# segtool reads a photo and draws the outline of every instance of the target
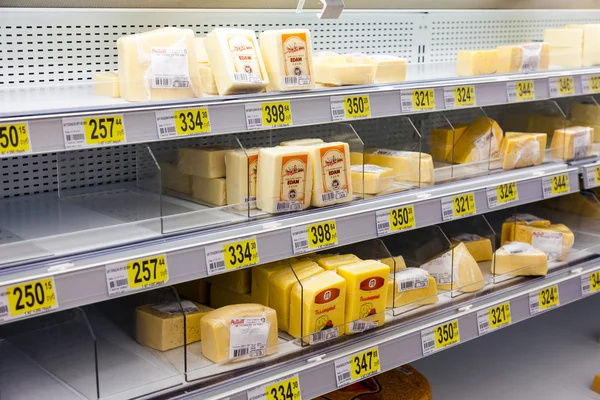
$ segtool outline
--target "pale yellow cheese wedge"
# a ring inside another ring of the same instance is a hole
[[[396,256],[390,257],[379,260],[381,262],[389,266],[391,270],[391,272],[396,272],[407,268],[405,261],[402,255],[398,255]]]
[[[387,308],[395,308],[407,305],[414,305],[416,306],[436,303],[438,300],[437,293],[437,285],[435,279],[425,270],[418,268],[408,268],[389,275],[387,283],[388,290],[387,303]]]
[[[94,91],[96,95],[116,98],[120,97],[120,93],[118,71],[106,71],[104,72],[96,72],[94,79]]]
[[[225,161],[225,155],[228,150],[224,148],[211,146],[209,147],[185,148],[178,149],[178,167],[182,173],[203,178],[221,178],[226,176]]]
[[[434,183],[434,176],[433,159],[430,154],[408,151],[402,151],[387,149],[365,149],[364,154],[364,162],[368,164],[373,164],[394,169],[394,179],[397,181],[423,183]]]
[[[477,262],[486,261],[492,260],[492,253],[493,253],[491,240],[489,238],[480,236],[476,234],[463,233],[461,234],[457,234],[451,237],[451,243],[455,245],[462,242],[466,247],[471,255]]]
[[[216,285],[211,285],[209,299],[210,297],[210,306],[216,309],[226,306],[239,304],[252,303],[250,293],[242,294],[229,290],[220,287]]]
[[[243,149],[227,151],[225,155],[226,179],[226,192],[227,204],[232,205],[238,205],[237,209],[255,208],[257,172],[258,166],[258,149]]]
[[[351,201],[353,192],[351,174],[350,154],[348,144],[344,142],[330,142],[328,143],[317,144],[307,147],[311,154],[313,177],[313,190],[311,198],[311,206],[318,207],[343,203]]]
[[[495,73],[497,71],[498,61],[498,51],[494,49],[492,50],[459,50],[457,57],[457,76],[467,76],[491,74]]]
[[[514,227],[517,225],[528,225],[534,227],[547,227],[551,225],[550,221],[545,219],[539,218],[530,214],[518,213],[520,214],[514,214],[512,217],[508,218],[503,222],[501,232],[501,245],[507,242],[517,241],[514,236]]]
[[[377,194],[389,189],[392,186],[394,178],[394,170],[391,168],[378,166],[371,164],[362,164],[360,165],[352,165],[351,167],[353,191],[358,194]]]
[[[227,204],[226,187],[226,180],[223,178],[204,178],[193,176],[192,179],[192,195],[195,200],[215,206],[223,206]]]
[[[558,129],[554,131],[551,143],[551,156],[554,157],[566,160],[581,158],[590,155],[594,139],[594,132],[593,128],[584,126],[575,126],[562,129]]]
[[[252,302],[264,305],[269,307],[269,278],[275,273],[289,267],[288,263],[285,260],[254,267],[253,266],[251,274],[251,296]]]
[[[373,55],[368,57],[369,61],[375,65],[374,83],[379,84],[401,82],[406,80],[407,66],[407,60],[399,57],[388,55]]]
[[[492,266],[492,273],[496,275],[525,276],[546,276],[548,269],[548,262],[546,254],[543,251],[536,249],[528,243],[516,242],[510,242],[505,244],[496,251],[494,262]]]
[[[518,225],[514,226],[515,234],[515,241],[528,243],[536,248],[545,252],[551,260],[559,259],[564,260],[574,244],[574,234],[568,227],[563,224],[553,224],[546,227],[535,227],[527,225]]]
[[[335,271],[339,267],[346,265],[351,264],[362,261],[362,260],[353,254],[345,254],[341,255],[330,255],[322,257],[317,260],[319,266],[326,270],[330,270]]]
[[[488,117],[481,116],[475,119],[456,143],[454,147],[454,157],[453,161],[460,164],[486,160],[498,157],[500,146],[503,136],[503,131],[496,121]]]
[[[547,70],[549,66],[550,43],[526,43],[524,44],[498,46],[498,64],[497,73],[505,73],[528,72],[543,70]]]
[[[502,168],[506,170],[542,164],[545,152],[547,136],[545,133],[530,133],[507,132],[502,142],[500,153],[500,157],[502,164]]]
[[[421,266],[421,268],[429,272],[429,274],[435,278],[438,289],[445,290],[457,290],[461,292],[471,292],[479,290],[485,286],[483,275],[477,263],[469,252],[464,243],[460,243],[452,248],[434,258]]]
[[[161,169],[161,174],[162,188],[165,189],[188,195],[192,195],[192,179],[191,175],[186,174],[180,171],[176,165],[165,162],[160,162],[159,165]]]
[[[198,64],[198,68],[202,86],[202,92],[207,94],[214,95],[218,95],[218,90],[214,78],[213,74],[212,69],[209,64]]]
[[[367,56],[357,57],[348,57],[332,53],[324,55],[320,54],[314,58],[314,67],[315,71],[314,76],[317,83],[329,86],[356,85],[374,84],[376,65],[369,60]]]
[[[204,304],[209,304],[209,294],[210,284],[207,279],[200,279],[198,280],[190,281],[175,285],[175,287],[180,296],[184,297],[197,303]]]
[[[468,128],[468,124],[456,124],[451,128],[435,128],[431,130],[429,138],[430,153],[434,159],[438,160],[452,162],[452,155],[453,147]]]
[[[251,269],[246,268],[236,270],[226,273],[207,277],[206,280],[213,285],[241,294],[246,294],[251,292]]]

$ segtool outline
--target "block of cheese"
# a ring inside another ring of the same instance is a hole
[[[159,164],[161,171],[162,188],[188,195],[192,195],[192,179],[191,175],[183,173],[173,164],[164,162],[160,162]]]
[[[479,290],[485,286],[483,275],[477,263],[468,250],[464,243],[459,243],[421,266],[421,268],[429,272],[429,274],[435,278],[438,289],[445,290],[457,290],[461,292],[471,292]]]
[[[583,38],[583,29],[579,28],[554,28],[550,29],[544,29],[544,42],[549,43],[553,47],[563,47],[561,48],[570,47],[577,47],[582,48],[584,39]]]
[[[400,151],[388,149],[365,149],[364,154],[364,162],[368,164],[373,164],[394,169],[394,179],[398,181],[422,183],[434,183],[434,176],[433,159],[430,154],[408,151]]]
[[[205,64],[209,62],[204,42],[205,41],[205,37],[195,37],[194,40],[195,40],[196,58],[198,63],[201,64]]]
[[[202,203],[207,203],[214,206],[223,206],[227,204],[226,187],[226,178],[212,178],[212,179],[193,176],[192,179],[192,195],[194,199]]]
[[[120,95],[119,82],[118,71],[107,71],[103,72],[96,72],[94,79],[94,91],[96,95],[103,96],[118,98]]]
[[[429,142],[430,152],[434,159],[438,160],[451,162],[452,158],[452,153],[453,147],[464,133],[469,126],[466,124],[456,124],[452,127],[444,128],[435,128],[430,131]]]
[[[526,44],[498,46],[498,64],[497,73],[531,72],[541,70],[547,70],[549,66],[550,43],[524,43]]]
[[[492,252],[493,254],[491,239],[475,234],[466,233],[456,234],[451,237],[451,243],[454,245],[463,242],[471,255],[477,262],[486,261],[492,260]]]
[[[336,272],[346,280],[346,301],[345,310],[346,332],[351,333],[363,331],[364,329],[357,328],[356,322],[361,323],[365,322],[375,324],[373,327],[383,325],[385,321],[385,310],[387,302],[387,279],[390,273],[390,267],[380,262],[372,260],[367,260],[339,267]]]
[[[588,122],[586,121],[582,121],[570,120],[568,121],[567,122],[567,126],[572,127],[579,126],[583,126],[590,127],[593,131],[593,141],[597,143],[598,142],[600,142],[600,124],[596,125]]]
[[[583,29],[583,66],[586,67],[592,66],[600,64],[600,24],[589,24],[581,25],[569,24],[562,27],[566,29]]]
[[[351,165],[359,165],[364,164],[363,153],[361,152],[351,152],[350,155]]]
[[[321,332],[313,337],[319,341],[343,335],[344,331],[346,292],[346,280],[332,271],[324,271],[301,280],[302,284],[296,282],[291,290],[290,297],[289,334],[298,338]]]
[[[269,83],[266,91],[282,91],[311,89],[315,87],[315,80],[313,76],[312,43],[310,30],[306,29],[292,28],[294,29],[269,30],[262,32],[259,37],[261,52],[269,78]]]
[[[514,214],[512,217],[508,218],[503,222],[501,232],[501,245],[507,242],[511,242],[516,240],[514,236],[514,227],[517,225],[528,225],[534,227],[547,227],[551,225],[550,221],[545,219],[539,218],[533,215],[529,214],[520,213],[518,214]]]
[[[213,74],[212,69],[209,64],[198,64],[198,68],[201,81],[202,92],[207,94],[216,95],[218,94],[218,89],[217,89]]]
[[[457,76],[467,76],[491,74],[495,73],[497,71],[498,61],[498,50],[495,49],[491,50],[459,50],[457,57]]]
[[[253,303],[261,304],[269,307],[269,279],[273,274],[286,268],[290,268],[288,263],[285,261],[280,261],[254,267],[251,270],[251,298]]]
[[[241,294],[251,293],[251,286],[252,274],[251,269],[246,268],[236,270],[223,274],[215,275],[207,277],[206,280],[213,285]]]
[[[160,351],[164,351],[184,345],[184,341],[188,344],[196,342],[201,340],[200,319],[213,309],[190,301],[185,300],[178,303],[171,303],[144,305],[136,308],[136,340],[141,344]],[[186,329],[184,333],[184,312],[186,321]]]
[[[571,119],[577,121],[584,121],[592,125],[600,125],[600,107],[595,103],[574,103],[571,107]]]
[[[120,96],[127,101],[162,101],[198,97],[202,96],[201,80],[197,66],[197,60],[193,30],[167,27],[119,38],[117,42]]]
[[[314,61],[314,76],[316,83],[323,84],[329,86],[358,85],[364,85],[373,84],[376,70],[375,64],[364,59],[364,63],[352,62],[347,62],[344,57],[338,58],[334,56],[328,56],[326,57],[316,57]]]
[[[224,28],[214,28],[207,36],[204,43],[219,94],[223,96],[233,94],[261,92],[269,83],[269,79],[255,34],[253,30]]]
[[[407,305],[419,305],[432,304],[438,302],[437,291],[437,285],[435,279],[426,271],[420,268],[408,268],[389,275],[387,283],[388,296],[387,297],[387,308],[395,308]]]
[[[212,361],[217,362],[228,360],[234,356],[231,341],[240,344],[261,343],[264,351],[263,355],[269,355],[277,352],[278,336],[278,330],[276,314],[273,309],[257,304],[241,304],[227,306],[213,311],[205,315],[200,322],[200,327],[202,334],[202,355]],[[250,338],[244,338],[242,333],[245,329],[233,326],[247,323],[251,321],[256,322],[262,318],[266,320],[261,324],[255,325],[254,335]]]
[[[210,306],[216,309],[226,306],[239,304],[252,303],[250,293],[242,294],[231,291],[220,287],[216,285],[211,285],[209,292]]]
[[[498,157],[500,146],[503,136],[503,132],[498,123],[494,120],[488,117],[481,116],[474,120],[454,146],[454,162],[460,164],[486,160]]]
[[[202,304],[209,304],[210,299],[209,296],[210,284],[207,279],[200,279],[198,280],[190,281],[175,285],[175,287],[180,296],[184,297],[195,302]]]
[[[549,59],[549,69],[574,68],[581,68],[583,64],[583,55],[581,47],[559,47],[551,46],[550,50]]]
[[[600,374],[596,374],[593,381],[591,389],[595,392],[599,394],[600,394]]]
[[[542,164],[544,157],[547,138],[547,134],[543,133],[527,133],[507,132],[502,142],[500,152],[500,157],[502,164],[502,168],[506,170]]]
[[[524,276],[546,276],[548,269],[548,263],[546,254],[542,251],[535,248],[528,243],[516,242],[507,242],[495,252],[495,259],[492,268],[492,274],[497,275]]]
[[[345,265],[351,264],[362,261],[362,260],[353,254],[343,254],[341,255],[331,255],[323,257],[318,259],[317,262],[319,266],[326,270],[330,270],[335,271],[339,267]]]
[[[562,224],[553,224],[546,227],[537,227],[526,225],[514,225],[514,241],[528,243],[537,249],[546,253],[549,260],[564,260],[566,256],[570,251],[574,242],[574,234],[568,227]]]
[[[379,84],[401,82],[406,80],[407,66],[407,60],[402,58],[390,55],[372,55],[368,57],[369,61],[375,65],[374,83]]]
[[[344,142],[330,142],[328,143],[316,144],[306,148],[311,152],[311,158],[313,166],[313,192],[311,198],[311,205],[317,207],[343,203],[351,201],[353,191],[352,186],[350,156],[349,145]]]
[[[193,176],[197,176],[203,178],[220,178],[226,176],[225,161],[225,155],[228,150],[224,148],[211,146],[209,147],[185,148],[178,149],[178,167],[182,172]]]
[[[334,52],[328,51],[320,51],[315,53],[313,59],[314,63],[329,64],[342,64],[346,62],[346,56]]]
[[[290,294],[293,287],[298,281],[304,282],[306,278],[324,271],[324,270],[315,263],[311,261],[304,261],[294,265],[293,269],[288,267],[272,274],[269,278],[269,306],[276,310],[279,328],[288,331],[290,322]]]
[[[353,191],[357,194],[377,194],[389,189],[392,186],[394,178],[394,169],[371,164],[361,164],[359,165],[352,165],[351,168]]]
[[[305,210],[311,203],[312,189],[313,185],[312,180],[313,175],[311,154],[308,147],[290,146],[266,148],[259,149],[257,176],[257,208],[270,213],[288,211]]]
[[[554,157],[566,160],[576,159],[588,156],[591,152],[594,139],[594,132],[593,128],[582,126],[574,126],[555,130],[553,137],[552,136],[550,155]]]
[[[232,205],[239,205],[239,209],[255,208],[257,172],[258,166],[258,149],[244,149],[227,151],[225,155],[226,177],[226,190],[227,204]]]
[[[303,139],[299,139],[284,141],[280,143],[280,146],[307,146],[316,145],[324,143],[325,142],[321,139],[317,138],[307,138]]]
[[[402,270],[407,268],[405,261],[402,255],[398,255],[378,260],[381,262],[389,266],[390,268],[392,273],[395,272]]]

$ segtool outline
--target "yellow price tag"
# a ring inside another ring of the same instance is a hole
[[[454,217],[462,217],[476,213],[476,208],[474,198],[474,193],[471,192],[456,196],[452,198],[453,209],[453,213]]]
[[[248,239],[223,245],[225,264],[226,270],[231,270],[258,264],[259,260],[257,243],[255,238]]]
[[[278,383],[270,385],[266,387],[266,400],[301,400],[300,388],[298,378],[297,376],[293,376],[293,377]]]
[[[336,224],[335,220],[331,220],[313,224],[307,225],[307,230],[309,245],[309,249],[315,249],[337,244],[338,241],[337,236]]]
[[[168,281],[168,271],[166,259],[164,255],[157,256],[131,261],[127,263],[127,268],[129,288],[134,289],[164,283]]]
[[[414,110],[432,110],[435,108],[434,89],[420,89],[418,90],[412,90],[412,105]]]
[[[107,116],[88,118],[84,118],[84,131],[86,144],[91,145],[110,143],[119,143],[125,141],[125,133],[122,116],[114,115],[116,116]]]
[[[557,306],[559,304],[559,300],[558,287],[554,285],[543,289],[539,291],[538,295],[539,299],[539,306],[540,310],[543,310]]]
[[[293,122],[292,117],[290,102],[285,100],[284,102],[277,102],[263,103],[261,104],[262,110],[262,118],[263,126],[283,126],[292,125]]]
[[[488,311],[490,329],[494,329],[510,324],[511,320],[510,303],[506,302],[490,308]]]
[[[380,362],[377,347],[373,347],[363,352],[350,356],[350,365],[352,376],[352,381],[356,380],[361,379],[369,375],[378,373],[380,370]]]
[[[414,228],[415,226],[414,206],[410,205],[412,206],[408,206],[390,210],[389,214],[390,228],[391,231],[397,231]]]
[[[16,124],[0,125],[0,155],[29,152],[31,149],[29,138],[28,125],[25,123]]]
[[[589,86],[590,92],[595,93],[596,93],[600,92],[600,76],[589,76]]]
[[[9,313],[12,317],[39,312],[47,311],[52,308],[57,308],[58,306],[53,277],[38,280],[12,286],[8,287],[6,290],[8,298],[9,309]]]
[[[474,86],[463,86],[454,88],[454,94],[455,104],[457,107],[464,106],[471,106],[475,105],[475,95]]]
[[[557,77],[557,82],[558,90],[561,95],[569,95],[574,94],[574,87],[573,78],[571,77],[559,77],[558,79]]]
[[[533,81],[521,81],[515,83],[516,93],[518,100],[535,100],[535,92],[534,85]]]
[[[344,97],[344,102],[345,118],[367,118],[371,116],[369,95],[363,95],[361,96],[352,96]]]
[[[551,190],[553,195],[557,195],[567,193],[570,191],[569,178],[568,174],[562,174],[560,175],[556,175],[551,177]]]
[[[211,127],[209,119],[208,108],[199,108],[195,109],[176,110],[174,114],[177,136],[186,135],[190,135],[202,133],[206,133],[211,131]]]
[[[496,191],[497,192],[498,204],[504,204],[518,199],[517,187],[515,182],[511,182],[504,184],[498,185]]]
[[[597,272],[592,272],[589,277],[590,281],[590,290],[592,293],[597,291],[600,290],[600,271],[595,271]]]
[[[595,169],[595,183],[596,185],[600,185],[600,166],[597,166]]]
[[[460,337],[458,325],[458,320],[453,320],[435,327],[434,329],[435,345],[436,349],[440,349],[456,343],[460,342]]]

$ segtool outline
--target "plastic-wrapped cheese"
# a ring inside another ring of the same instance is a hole
[[[528,243],[516,242],[508,242],[498,249],[495,254],[494,264],[492,266],[492,273],[496,275],[525,276],[546,276],[548,269],[548,263],[546,254],[542,251],[535,248]]]
[[[353,191],[358,194],[377,194],[389,189],[392,186],[394,178],[394,170],[391,168],[383,167],[371,164],[362,164],[360,165],[352,165],[351,167]]]
[[[583,55],[581,47],[561,47],[551,46],[550,50],[549,59],[549,68],[552,69],[581,68],[583,65]]]
[[[430,154],[408,151],[402,151],[387,149],[365,149],[364,156],[365,163],[378,165],[394,169],[394,177],[395,181],[422,183],[430,184],[434,182],[434,175],[433,160]]]
[[[550,153],[552,157],[568,160],[580,158],[588,156],[591,152],[594,139],[594,132],[593,128],[584,126],[574,126],[569,128],[555,130],[552,138]]]
[[[323,54],[319,52],[314,59],[314,72],[315,82],[330,86],[359,85],[372,84],[374,80],[376,68],[374,64],[368,60],[367,56],[359,57],[348,57],[334,53],[327,52]]]
[[[583,25],[569,24],[562,27],[566,29],[583,29],[583,66],[586,67],[592,66],[600,64],[600,24],[585,24]]]
[[[525,167],[529,166],[538,165],[543,162],[545,152],[547,135],[544,133],[530,133],[507,132],[502,142],[500,153],[500,157],[502,164],[502,168],[506,170]]]
[[[579,28],[553,28],[544,30],[544,42],[549,43],[553,47],[563,48],[566,47],[577,47],[582,48],[584,39],[583,36],[583,29]]]
[[[514,234],[514,227],[517,225],[529,225],[535,227],[546,227],[551,225],[550,221],[545,219],[539,218],[535,216],[530,214],[518,213],[509,218],[504,221],[502,225],[501,236],[501,245],[507,242],[511,242],[516,240]]]
[[[498,123],[494,120],[488,117],[481,116],[474,120],[454,146],[454,157],[453,162],[461,164],[492,159],[498,157],[500,146],[503,136],[503,132]]]
[[[471,292],[479,290],[485,286],[483,275],[476,261],[469,252],[464,243],[460,243],[447,251],[435,257],[431,260],[421,266],[421,268],[429,272],[429,274],[435,278],[438,288],[444,290],[457,290],[461,292]]]
[[[225,154],[226,180],[227,204],[232,205],[238,205],[237,209],[255,208],[257,175],[258,165],[258,149],[249,149],[243,150],[242,149],[229,151]]]
[[[549,66],[550,43],[529,43],[514,45],[497,46],[498,54],[498,64],[497,73],[531,72],[541,70],[547,70]]]
[[[206,38],[204,37],[195,37],[195,41],[196,57],[198,63],[201,64],[205,64],[209,63],[208,56],[206,52],[206,50],[204,42]]]
[[[395,308],[407,305],[419,305],[432,304],[438,302],[437,291],[437,285],[435,279],[426,271],[420,268],[406,268],[389,275],[387,283],[388,296],[387,297],[387,308]]]
[[[313,192],[311,198],[311,205],[317,207],[348,202],[352,200],[352,186],[350,156],[349,147],[347,143],[343,142],[331,142],[329,143],[316,144],[307,148],[311,153],[311,159],[313,163]]]
[[[94,86],[95,94],[100,96],[104,96],[117,98],[120,97],[119,80],[118,71],[107,71],[96,73],[94,79]]]
[[[252,302],[269,306],[269,278],[275,273],[287,268],[289,269],[289,265],[285,260],[264,265],[253,267],[251,274],[252,281],[251,286],[251,296]]]
[[[492,253],[493,253],[491,240],[488,238],[480,236],[476,234],[462,233],[463,234],[458,234],[451,237],[452,244],[464,243],[469,252],[477,262],[483,261],[487,261],[492,260]]]
[[[545,252],[550,260],[564,260],[566,256],[570,251],[574,242],[574,234],[568,227],[563,224],[553,224],[546,227],[537,227],[526,225],[516,225],[514,228],[514,241],[528,243],[537,249]]]
[[[492,50],[459,50],[457,58],[457,76],[463,76],[482,75],[495,73],[497,71],[498,61],[498,51],[494,49]]]

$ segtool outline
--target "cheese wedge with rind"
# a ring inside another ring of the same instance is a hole
[[[480,236],[476,234],[463,233],[461,234],[457,234],[451,237],[451,242],[454,246],[459,243],[464,243],[469,252],[477,262],[492,260],[493,255],[492,244],[491,240],[489,238]]]
[[[514,227],[515,233],[515,241],[520,242],[528,243],[546,253],[550,259],[564,260],[574,244],[574,234],[565,224],[553,224],[546,227],[537,227],[526,225],[517,225]]]
[[[501,245],[507,242],[517,241],[514,236],[514,227],[517,225],[529,225],[535,227],[547,227],[551,225],[551,221],[528,214],[520,213],[518,214],[514,214],[512,217],[508,218],[503,222],[501,232]]]
[[[525,43],[523,44],[498,46],[498,64],[497,73],[501,74],[505,73],[530,72],[541,70],[547,70],[549,66],[550,43]]]
[[[394,169],[371,164],[364,164],[360,165],[351,165],[351,172],[353,188],[354,193],[359,194],[377,194],[389,189],[392,186],[394,178]]]
[[[493,265],[492,266],[492,274],[497,275],[522,276],[546,276],[548,269],[548,262],[546,254],[543,251],[536,249],[528,243],[516,242],[510,242],[505,244],[496,251]]]
[[[433,158],[427,153],[386,149],[365,149],[364,154],[364,162],[368,164],[373,164],[394,169],[394,180],[404,182],[425,183],[429,184],[434,182],[434,175]]]
[[[461,164],[487,160],[498,157],[499,151],[503,136],[503,131],[496,121],[488,117],[480,116],[474,120],[456,143],[454,147],[454,157],[453,162]]]
[[[469,252],[464,243],[460,243],[452,248],[435,257],[419,267],[429,272],[435,279],[439,290],[457,290],[461,292],[472,292],[482,289],[485,285],[485,281],[480,268],[475,260]]]
[[[505,136],[502,142],[500,153],[500,157],[502,164],[502,168],[506,170],[531,166],[536,165],[540,165],[543,161],[545,153],[547,135],[544,133],[530,133],[506,132]]]

